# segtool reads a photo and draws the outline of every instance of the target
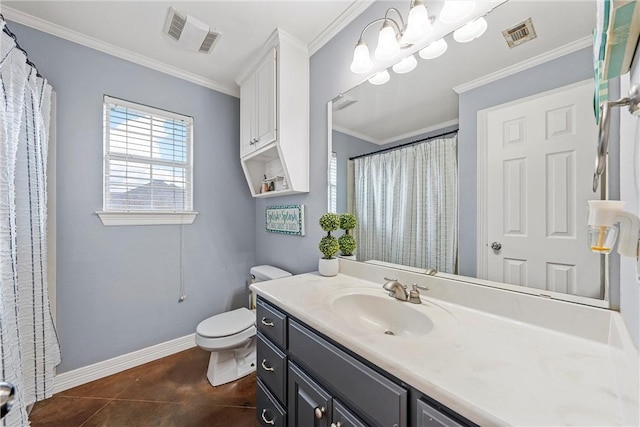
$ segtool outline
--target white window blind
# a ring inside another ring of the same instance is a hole
[[[192,190],[192,136],[193,118],[111,97],[104,96],[104,212],[189,212],[193,211]]]
[[[337,213],[337,156],[336,152],[332,152],[330,162],[329,173],[328,198],[329,204],[328,211],[332,213]]]

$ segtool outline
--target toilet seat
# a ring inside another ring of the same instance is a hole
[[[200,322],[196,329],[196,333],[201,336],[207,338],[220,338],[234,335],[246,330],[255,325],[256,318],[255,313],[245,308],[238,309],[223,313],[210,317]]]
[[[216,351],[230,349],[239,346],[255,337],[256,333],[255,320],[256,320],[255,313],[245,308],[241,308],[232,311],[219,314],[206,319],[199,323],[196,329],[196,344],[203,349],[210,351]]]

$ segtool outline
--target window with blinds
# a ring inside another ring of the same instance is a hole
[[[328,190],[328,211],[332,213],[337,213],[337,155],[334,151],[332,153],[329,165]]]
[[[193,118],[111,97],[104,96],[104,211],[119,212],[189,212],[193,210],[192,191],[192,138]]]

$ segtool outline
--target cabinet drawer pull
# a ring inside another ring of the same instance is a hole
[[[273,367],[270,367],[266,365],[267,360],[265,359],[263,359],[261,363],[261,366],[265,371],[272,372],[275,370]]]
[[[275,417],[269,420],[266,417],[267,409],[263,409],[261,415],[262,419],[266,424],[275,425]]]
[[[274,325],[273,321],[271,321],[264,317],[261,319],[261,323],[265,326],[272,327],[274,327]]]
[[[325,413],[325,408],[323,407],[316,407],[314,411],[315,417],[318,419],[322,419]]]
[[[339,422],[335,423],[332,423],[330,427],[342,427],[342,424]]]

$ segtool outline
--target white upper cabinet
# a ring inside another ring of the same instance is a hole
[[[276,140],[276,49],[274,48],[265,55],[254,74],[248,77],[246,81],[241,87],[241,157],[244,157],[259,148]]]
[[[277,28],[272,34],[252,61],[235,80],[240,86],[241,117],[240,130],[240,161],[253,197],[268,197],[305,192],[309,192],[309,62],[307,46]]]

